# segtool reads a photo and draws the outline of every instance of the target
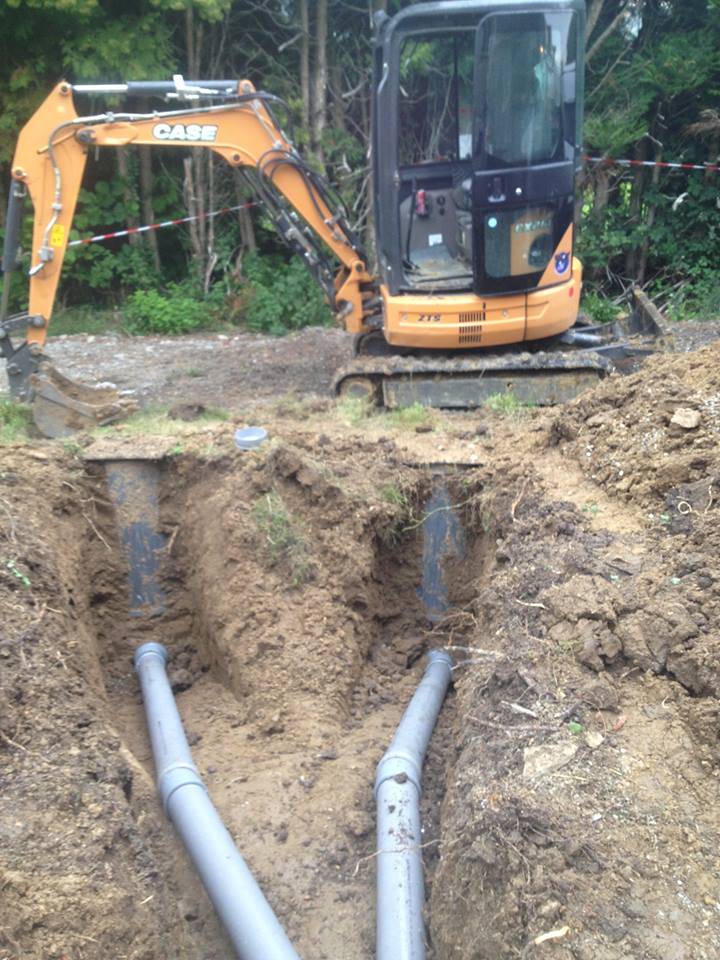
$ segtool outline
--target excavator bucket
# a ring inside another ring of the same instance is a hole
[[[33,419],[40,433],[49,438],[67,437],[79,431],[111,423],[124,417],[137,408],[137,403],[119,397],[116,389],[108,386],[91,387],[79,384],[62,375],[48,362],[44,362],[29,379]]]

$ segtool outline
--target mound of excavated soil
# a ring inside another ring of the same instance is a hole
[[[657,527],[635,530],[603,521],[604,499],[597,517],[560,500],[532,462],[522,462],[516,451],[497,454],[480,507],[495,541],[494,564],[476,584],[476,597],[464,614],[475,626],[464,641],[469,666],[459,672],[456,742],[461,753],[450,774],[443,806],[438,865],[433,879],[430,911],[435,957],[444,960],[493,960],[516,957],[551,957],[566,960],[710,960],[720,950],[720,906],[717,895],[718,793],[720,661],[720,589],[716,538],[704,545],[697,531],[672,537]]]
[[[675,492],[675,500],[686,498],[689,505],[701,511],[709,509],[720,492],[713,486],[720,471],[720,345],[714,344],[692,353],[683,355],[664,355],[650,358],[638,373],[626,377],[614,376],[564,408],[555,419],[553,436],[567,454],[577,459],[585,473],[595,482],[616,495],[662,513],[666,498]]]

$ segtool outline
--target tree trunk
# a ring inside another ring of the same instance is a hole
[[[319,161],[323,163],[323,156],[322,139],[326,123],[328,74],[327,67],[327,33],[328,25],[327,21],[328,7],[327,0],[317,0],[316,7],[315,35],[311,109],[311,145],[313,152]]]
[[[183,159],[184,172],[183,193],[188,216],[197,217],[199,213],[199,207],[195,182],[193,157],[189,156]],[[188,225],[192,251],[197,265],[202,262],[203,248],[202,239],[198,230],[200,221],[196,220],[190,220]]]
[[[621,25],[625,20],[628,14],[629,1],[624,3],[619,11],[613,19],[592,44],[588,48],[586,52],[586,63],[590,62],[597,52],[605,42]]]
[[[205,295],[209,292],[213,272],[217,263],[218,257],[215,247],[215,217],[209,217],[203,221],[205,228],[204,249],[205,257],[203,277],[203,288]],[[206,158],[207,180],[207,212],[212,212],[215,207],[216,198],[215,187],[215,172],[213,152],[207,149],[204,153]]]
[[[189,224],[194,263],[194,272],[204,292],[207,292],[216,256],[212,244],[214,233],[205,216],[208,211],[208,191],[213,181],[212,152],[204,148],[192,148],[189,156],[183,161],[185,174],[183,188],[188,214],[197,218]],[[195,21],[193,6],[189,4],[186,8],[185,27],[186,52],[189,77],[193,79],[202,79],[203,50],[204,33],[202,21]]]
[[[134,207],[135,201],[135,197],[131,180],[127,147],[123,147],[116,148],[117,170],[122,183],[123,200],[126,211],[130,211]],[[135,228],[139,225],[137,216],[128,212],[126,219],[126,225],[128,229]],[[131,246],[136,246],[140,239],[138,233],[130,233],[127,239]]]
[[[300,83],[302,122],[305,134],[309,137],[310,119],[310,37],[308,0],[300,0],[299,6],[301,35],[300,40]]]
[[[655,222],[657,210],[657,204],[653,201],[649,206],[645,223],[646,233],[641,246],[639,263],[637,271],[636,282],[640,286],[645,282],[650,245],[650,234]],[[660,176],[660,167],[655,166],[652,171],[652,175],[651,182],[654,189],[658,187]],[[661,160],[663,146],[657,142],[655,143],[654,158],[656,164]]]
[[[594,219],[599,220],[608,204],[610,189],[610,173],[608,169],[600,165],[597,170],[595,178],[593,207],[592,214]]]
[[[247,207],[238,210],[238,217],[241,239],[241,245],[244,250],[257,251],[257,245],[251,211]],[[233,178],[237,205],[247,203],[250,199],[246,185],[241,173],[237,168],[233,168]]]
[[[645,168],[640,166],[635,168],[633,180],[630,204],[630,214],[628,224],[630,228],[635,227],[640,221],[645,178]],[[635,272],[637,264],[638,247],[635,243],[627,249],[625,260],[625,273],[628,278],[635,279]],[[644,137],[636,146],[635,159],[643,161],[647,158],[647,142]]]
[[[707,161],[709,165],[717,165],[720,160],[720,131],[711,135],[710,142],[710,147]],[[718,176],[718,172],[707,170],[704,175],[705,183],[715,182],[715,178]]]
[[[588,4],[586,24],[586,38],[590,38],[599,18],[605,3],[605,0],[592,0],[592,2]]]
[[[338,56],[332,56],[329,67],[332,125],[337,129],[346,133],[345,116],[345,103],[342,96],[342,65]]]
[[[152,148],[148,146],[139,146],[138,150],[139,156],[139,174],[141,215],[145,224],[151,224],[155,222],[155,215],[153,200]],[[158,240],[156,232],[151,230],[143,234],[149,246],[155,269],[159,272],[161,268]]]

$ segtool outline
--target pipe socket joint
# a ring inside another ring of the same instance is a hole
[[[171,766],[162,771],[158,776],[157,786],[166,813],[169,813],[169,802],[174,793],[180,788],[188,786],[198,786],[207,794],[207,789],[194,765],[179,763]]]
[[[391,747],[382,758],[377,767],[374,789],[374,797],[377,799],[379,789],[386,780],[395,779],[399,784],[408,780],[416,787],[417,793],[421,794],[422,780],[421,765],[413,754],[399,748],[394,749]]]
[[[435,649],[428,652],[427,657],[429,664],[441,663],[445,664],[451,671],[453,662],[450,654],[445,650]]]
[[[166,648],[160,643],[154,641],[143,644],[136,649],[134,653],[133,662],[134,667],[137,671],[141,660],[144,656],[152,654],[159,657],[164,667],[168,661],[168,653]]]

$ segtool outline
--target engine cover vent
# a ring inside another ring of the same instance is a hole
[[[485,311],[474,312],[460,313],[458,318],[460,324],[478,324],[483,322],[486,318]]]

